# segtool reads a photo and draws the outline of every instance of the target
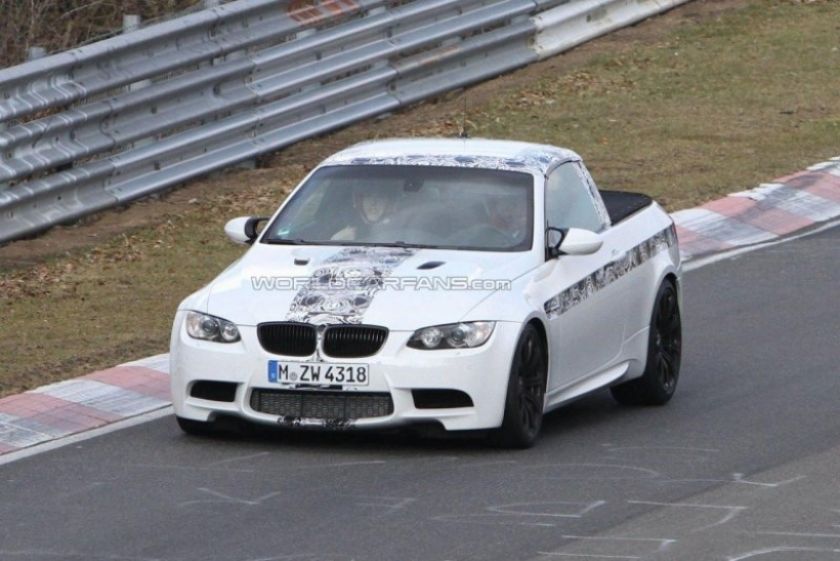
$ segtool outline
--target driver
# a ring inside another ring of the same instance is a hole
[[[386,185],[365,185],[354,188],[353,199],[353,205],[358,217],[357,223],[349,225],[334,234],[331,238],[332,240],[355,241],[376,241],[369,238],[374,229],[391,223],[391,216],[396,200],[396,192],[392,186]]]

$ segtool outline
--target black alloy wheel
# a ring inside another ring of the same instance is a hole
[[[678,296],[674,283],[667,279],[661,286],[656,297],[651,319],[646,367],[643,375],[639,378],[611,387],[612,396],[620,403],[631,405],[662,405],[668,402],[674,394],[678,383],[682,348],[682,332]]]
[[[514,352],[509,379],[503,423],[494,436],[497,443],[505,447],[514,448],[528,448],[534,444],[539,434],[542,425],[544,406],[547,370],[547,353],[543,339],[536,327],[530,323],[523,331]]]

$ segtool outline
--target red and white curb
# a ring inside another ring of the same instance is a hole
[[[681,253],[685,261],[746,246],[770,242],[804,229],[810,228],[840,216],[840,157],[810,167],[804,171],[781,178],[748,191],[738,192],[695,208],[674,212],[672,216],[676,224]]]
[[[0,455],[16,452],[35,445],[90,431],[168,407],[170,403],[168,354],[162,354],[0,399]],[[738,192],[695,208],[673,213],[683,259],[688,261],[753,245],[767,243],[840,217],[840,156],[749,191]]]
[[[165,407],[170,404],[168,353],[129,363],[81,377],[44,386],[34,390],[0,399],[0,455],[38,444],[96,428]]]

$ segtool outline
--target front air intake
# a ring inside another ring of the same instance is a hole
[[[190,396],[195,398],[213,401],[224,402],[234,402],[235,396],[238,384],[231,382],[226,382],[203,380],[195,381],[190,389]]]
[[[456,390],[436,389],[416,389],[411,391],[416,409],[439,409],[452,408],[473,407],[473,402],[469,395],[461,391]]]
[[[254,411],[284,417],[308,418],[334,420],[361,419],[388,416],[394,412],[393,402],[390,394],[385,392],[358,392],[295,390],[280,390],[255,388],[251,393],[250,406]]]

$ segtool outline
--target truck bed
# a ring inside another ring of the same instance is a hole
[[[638,193],[618,191],[601,190],[600,194],[613,224],[620,222],[638,211],[645,208],[653,203],[653,199],[646,195]]]

